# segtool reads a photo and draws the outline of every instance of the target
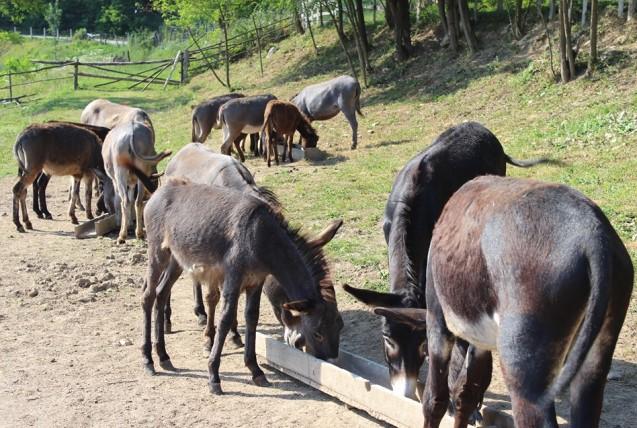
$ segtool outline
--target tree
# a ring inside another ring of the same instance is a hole
[[[62,10],[59,6],[59,1],[55,0],[55,3],[50,3],[48,4],[44,14],[44,17],[52,33],[52,34],[56,34],[60,27],[61,20],[62,14]]]
[[[627,15],[627,19],[628,21],[632,21],[636,19],[637,11],[637,0],[629,0]]]
[[[13,23],[20,23],[28,14],[37,13],[43,11],[44,3],[42,0],[0,0],[0,16],[8,17]]]
[[[588,65],[587,70],[587,74],[589,75],[593,73],[595,69],[597,62],[597,37],[598,15],[598,0],[591,0],[591,13],[590,36],[590,52]]]
[[[387,0],[387,5],[391,12],[392,19],[394,26],[393,28],[394,32],[395,46],[397,58],[402,61],[407,59],[411,55],[412,47],[410,34],[411,30],[409,0]]]
[[[365,23],[364,15],[363,0],[355,0],[356,14],[359,27],[359,32],[362,43],[364,48],[366,52],[369,52],[370,45],[369,44]]]

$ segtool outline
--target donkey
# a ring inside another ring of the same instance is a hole
[[[322,288],[331,284],[323,255],[287,224],[283,217],[264,201],[251,195],[220,187],[190,182],[186,179],[172,178],[149,199],[144,212],[147,228],[149,262],[142,303],[144,315],[144,323],[142,352],[145,369],[150,375],[155,373],[151,353],[151,310],[156,299],[155,311],[156,349],[162,369],[174,369],[166,352],[163,327],[164,307],[172,286],[185,268],[196,279],[208,285],[209,295],[220,292],[224,296],[221,320],[216,333],[211,328],[214,317],[208,317],[208,330],[214,339],[208,362],[210,391],[214,394],[222,394],[219,371],[222,348],[228,332],[236,317],[238,299],[241,292],[246,291],[246,326],[244,359],[256,385],[265,386],[270,385],[256,360],[255,347],[255,336],[258,319],[262,284],[268,274],[275,276],[291,301],[284,304],[284,308],[302,319],[302,328],[306,341],[306,346],[315,356],[325,359],[338,357],[339,337],[327,337],[323,334],[327,325],[334,322],[321,293]]]
[[[284,148],[282,157],[282,161],[285,162],[287,153],[289,151],[290,162],[292,162],[292,141],[294,133],[298,130],[301,135],[303,143],[303,147],[316,147],[319,138],[309,121],[298,109],[295,105],[289,102],[277,100],[272,100],[267,103],[264,115],[264,119],[262,131],[265,135],[265,139],[268,167],[271,167],[271,156],[273,151],[277,166],[279,164],[278,153],[276,147],[276,143],[273,141],[272,134],[274,130],[284,141]]]
[[[121,209],[120,230],[117,243],[122,245],[126,239],[133,197],[135,201],[136,227],[136,238],[143,239],[143,222],[142,213],[144,193],[144,187],[151,193],[156,190],[156,166],[161,160],[170,155],[171,151],[167,150],[159,154],[155,154],[153,130],[143,123],[131,121],[122,123],[113,128],[106,138],[102,146],[102,153],[106,172],[111,179],[115,194],[120,203]],[[107,201],[107,205],[111,205],[116,210],[117,201]],[[137,196],[133,195],[137,186]]]
[[[360,289],[348,286],[344,289],[365,303],[374,306],[424,308],[426,284],[425,270],[427,254],[434,225],[449,197],[466,182],[477,176],[486,174],[505,175],[507,163],[523,167],[531,166],[548,160],[517,161],[506,155],[496,136],[483,126],[474,122],[468,122],[450,128],[437,137],[430,147],[409,161],[396,177],[385,208],[383,231],[388,248],[390,292],[386,293]],[[385,355],[394,391],[414,397],[418,372],[425,359],[427,347],[425,333],[384,318],[382,327]]]
[[[340,112],[343,112],[352,130],[352,142],[351,149],[356,149],[358,140],[357,135],[358,125],[356,113],[363,116],[360,106],[361,87],[358,81],[350,76],[343,75],[328,81],[308,86],[292,98],[291,102],[295,104],[302,113],[311,121],[319,120],[319,121],[331,119]]]
[[[76,199],[79,193],[79,182],[82,177],[95,173],[100,173],[103,178],[104,166],[100,153],[101,145],[98,136],[92,131],[67,123],[46,123],[31,125],[21,132],[17,139],[13,149],[14,155],[19,165],[18,171],[19,179],[13,189],[13,220],[18,232],[26,232],[19,220],[19,204],[22,209],[22,217],[27,229],[33,228],[28,216],[26,205],[26,199],[27,187],[33,183],[43,171],[47,178],[54,175],[70,175],[75,178],[74,187],[68,213],[73,224],[79,224],[75,212]],[[47,209],[44,184],[33,197],[39,199],[39,205],[44,215],[51,216]],[[86,190],[87,217],[91,218],[91,187]]]
[[[80,121],[85,124],[101,126],[111,129],[121,123],[127,123],[132,121],[144,123],[153,131],[153,141],[154,139],[154,130],[152,122],[148,114],[142,109],[112,102],[104,99],[96,99],[87,105],[82,112]]]
[[[224,95],[218,96],[202,102],[193,108],[192,115],[192,134],[191,141],[194,142],[204,143],[209,135],[212,129],[220,129],[221,125],[218,119],[218,112],[220,107],[228,101],[232,99],[245,97],[245,95],[238,93],[230,93]]]
[[[223,140],[220,152],[229,156],[233,142],[242,162],[244,162],[245,158],[242,150],[238,143],[238,138],[243,134],[250,134],[260,132],[263,125],[265,108],[269,101],[277,99],[274,95],[268,94],[233,99],[223,104],[219,110],[219,121],[223,130]]]
[[[466,426],[468,415],[475,406],[478,395],[473,385],[482,370],[489,351],[497,350],[505,381],[511,397],[514,421],[517,427],[557,427],[554,399],[565,387],[570,386],[570,423],[572,427],[598,426],[602,409],[603,393],[615,346],[628,308],[633,286],[633,264],[621,240],[598,206],[579,192],[565,186],[528,180],[488,176],[474,179],[460,188],[448,201],[433,232],[427,266],[426,309],[376,308],[380,314],[419,329],[426,329],[428,339],[429,367],[423,405],[426,427],[437,427],[444,413],[448,395],[446,376],[453,341],[465,341],[475,346],[475,352],[467,362],[467,381],[457,401],[456,426]]]
[[[282,208],[275,196],[267,189],[256,185],[252,175],[243,164],[228,156],[215,153],[198,142],[185,145],[170,161],[165,170],[167,176],[177,177],[181,176],[198,183],[230,188],[256,197],[267,203],[277,212],[281,212]],[[300,319],[284,309],[283,304],[289,301],[282,287],[274,277],[269,275],[264,282],[264,292],[268,297],[278,320],[283,325],[286,342],[298,348],[302,347],[304,343],[300,329]],[[343,325],[342,319],[338,311],[333,287],[326,286],[320,289],[322,294],[326,294],[327,311],[332,311],[335,322],[327,325],[331,328],[324,333],[326,337],[339,336]],[[342,219],[333,222],[320,233],[309,240],[309,245],[318,249],[327,244],[334,236],[342,224]],[[207,325],[208,319],[204,307],[200,281],[193,281],[193,293],[195,300],[195,313],[200,325]],[[164,332],[170,332],[172,326],[170,320],[171,313],[169,296],[167,301],[164,320]],[[237,327],[236,317],[230,331],[233,333],[232,340],[236,346],[243,346]],[[210,315],[214,323],[214,310],[219,300],[209,303]],[[210,353],[211,341],[207,341],[204,347],[204,352]],[[203,332],[206,338],[210,337],[209,332]],[[297,339],[295,341],[286,339],[293,336]],[[218,294],[212,297],[219,298]]]
[[[267,189],[257,186],[250,171],[242,164],[229,156],[216,153],[200,143],[190,143],[183,147],[168,163],[165,170],[166,177],[184,177],[194,182],[231,188],[238,191],[248,193],[260,198],[277,210],[282,210],[281,206],[275,195]],[[193,294],[195,301],[194,311],[200,325],[207,325],[207,315],[204,307],[200,281],[193,281]],[[165,328],[166,333],[171,333],[171,311],[169,298],[166,305]],[[238,346],[243,346],[237,328],[236,320],[231,329],[233,334],[232,341]],[[216,303],[210,307],[213,312]],[[207,348],[208,354],[211,344]]]

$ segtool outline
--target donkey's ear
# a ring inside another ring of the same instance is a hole
[[[310,300],[296,300],[298,301],[287,302],[282,305],[284,309],[288,311],[294,316],[300,316],[304,314],[308,314],[314,307],[314,302]]]
[[[411,327],[416,330],[426,330],[426,309],[414,308],[392,308],[378,307],[374,309],[374,313],[385,317],[389,320],[410,326]]]
[[[343,287],[345,291],[361,302],[374,307],[380,306],[389,307],[402,307],[402,300],[401,296],[393,293],[387,293],[352,287],[344,283]]]
[[[343,223],[343,219],[339,219],[334,221],[324,229],[320,233],[310,240],[309,244],[314,247],[322,247],[331,241]]]

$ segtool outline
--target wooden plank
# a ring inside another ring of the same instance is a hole
[[[372,383],[371,381],[330,363],[315,358],[261,333],[257,333],[256,346],[257,353],[267,359],[268,364],[289,375],[356,408],[363,410],[378,419],[396,426],[407,428],[423,426],[422,406],[419,402],[395,394],[385,387]],[[445,415],[440,426],[444,428],[453,427],[453,420]]]

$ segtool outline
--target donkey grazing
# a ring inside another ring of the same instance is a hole
[[[262,133],[265,133],[265,139],[268,168],[271,164],[271,156],[273,151],[277,166],[279,164],[278,153],[276,148],[276,144],[273,140],[272,135],[274,131],[284,139],[284,148],[282,157],[282,161],[285,162],[288,150],[290,162],[292,162],[292,142],[294,133],[298,130],[301,135],[303,143],[303,147],[316,147],[319,138],[309,121],[298,109],[295,105],[289,102],[276,100],[272,100],[267,103],[264,115]]]
[[[218,117],[219,108],[228,101],[232,99],[245,97],[245,95],[238,93],[231,93],[229,94],[221,95],[202,102],[195,107],[192,112],[192,133],[191,142],[197,142],[204,143],[209,135],[212,129],[220,129],[221,127]]]
[[[430,147],[409,161],[396,177],[385,208],[383,231],[388,247],[390,287],[390,294],[348,287],[344,288],[364,303],[374,306],[424,308],[426,283],[425,269],[428,250],[434,225],[449,197],[466,182],[477,176],[486,174],[505,175],[506,163],[526,167],[545,161],[544,159],[529,161],[517,161],[506,155],[500,143],[493,133],[478,123],[468,122],[450,128],[437,137]],[[425,331],[416,331],[406,326],[384,318],[383,331],[385,355],[394,391],[414,397],[418,372],[425,359],[427,347]]]
[[[627,250],[603,213],[594,203],[578,192],[565,186],[534,181],[490,176],[476,178],[459,189],[447,203],[433,233],[427,268],[426,309],[376,309],[379,313],[418,328],[426,328],[428,340],[429,368],[423,406],[426,427],[437,427],[444,413],[448,396],[446,376],[450,350],[454,340],[466,340],[477,348],[467,367],[467,382],[457,402],[456,426],[464,426],[477,398],[473,382],[480,372],[489,351],[498,350],[505,381],[511,396],[514,420],[517,427],[557,427],[554,400],[563,388],[570,385],[571,427],[598,426],[602,407],[604,389],[614,350],[628,307],[633,286],[633,266]]]
[[[340,112],[343,112],[352,130],[352,149],[356,149],[357,145],[357,136],[358,124],[356,116],[357,111],[362,117],[360,105],[361,88],[357,80],[349,76],[344,75],[322,83],[311,85],[305,88],[291,99],[291,102],[295,104],[298,108],[310,121],[331,119]]]
[[[111,179],[116,196],[115,201],[107,200],[107,206],[112,206],[115,211],[118,198],[121,206],[121,224],[117,243],[125,243],[133,198],[135,198],[136,228],[136,238],[143,239],[143,227],[142,208],[145,188],[152,192],[158,187],[153,180],[156,176],[156,166],[161,160],[170,155],[172,151],[165,151],[156,155],[154,147],[154,137],[152,129],[140,122],[128,122],[117,125],[107,136],[102,146],[102,153],[106,172]],[[137,196],[133,195],[137,186]],[[109,192],[105,189],[105,194]]]
[[[215,394],[222,394],[219,375],[220,357],[227,334],[236,317],[238,299],[242,290],[246,291],[246,329],[244,359],[256,385],[264,386],[269,385],[256,360],[255,337],[263,281],[268,274],[275,276],[291,301],[282,306],[302,319],[302,327],[308,350],[320,358],[336,358],[338,354],[338,340],[323,336],[325,324],[334,322],[321,293],[322,288],[331,282],[322,253],[308,244],[307,240],[289,227],[281,215],[259,198],[222,187],[191,183],[186,179],[171,179],[150,198],[144,211],[147,228],[149,263],[142,304],[144,312],[143,360],[146,371],[154,375],[151,351],[151,326],[150,313],[156,297],[155,313],[156,349],[162,368],[173,369],[166,351],[163,327],[164,307],[172,286],[184,268],[198,280],[208,285],[209,293],[221,292],[224,298],[221,318],[208,361],[210,391]]]
[[[223,104],[219,110],[219,121],[223,130],[223,139],[221,150],[223,154],[230,155],[233,142],[242,162],[244,162],[245,158],[242,150],[238,143],[240,141],[239,137],[243,134],[259,133],[263,126],[265,109],[268,102],[277,98],[274,95],[268,94],[233,99]]]
[[[282,208],[274,195],[266,189],[256,185],[251,174],[243,164],[228,156],[215,153],[199,143],[192,143],[185,146],[170,160],[165,171],[167,176],[177,177],[181,176],[198,183],[230,188],[257,197],[272,207],[274,211],[280,212]],[[282,287],[272,275],[268,275],[264,284],[264,291],[271,303],[277,318],[284,327],[286,342],[301,348],[304,343],[300,329],[301,320],[283,308],[283,304],[289,301]],[[193,285],[193,294],[195,298],[195,312],[200,324],[209,326],[204,333],[206,341],[204,352],[210,353],[214,332],[214,310],[218,302],[219,294],[209,296],[210,317],[205,312],[200,282],[194,280]],[[328,319],[334,319],[334,323],[324,323],[325,331],[320,333],[325,337],[330,338],[334,337],[338,340],[343,323],[337,307],[333,286],[326,283],[320,290],[326,304],[326,311],[331,312]],[[331,240],[342,224],[342,220],[336,220],[319,234],[308,241],[311,247],[321,248]],[[167,301],[164,322],[165,333],[171,330],[170,316],[170,295]],[[233,335],[232,340],[238,347],[243,345],[237,329],[236,317],[231,328]],[[286,339],[293,336],[298,339],[294,341]]]
[[[18,171],[19,179],[13,189],[13,220],[18,232],[25,232],[24,228],[19,220],[19,204],[22,209],[22,217],[27,229],[33,229],[28,217],[26,206],[26,199],[27,187],[32,184],[43,171],[47,178],[53,175],[71,175],[75,179],[73,191],[68,213],[73,224],[79,223],[75,214],[76,199],[79,193],[79,183],[82,177],[98,173],[103,177],[104,165],[100,155],[101,143],[97,135],[92,131],[67,123],[47,123],[30,125],[19,135],[14,146],[14,155],[19,165]],[[45,184],[37,187],[37,193],[33,197],[39,200],[38,206],[46,218],[51,218],[46,205]],[[91,188],[87,186],[86,197],[88,218],[92,218],[91,207]]]

